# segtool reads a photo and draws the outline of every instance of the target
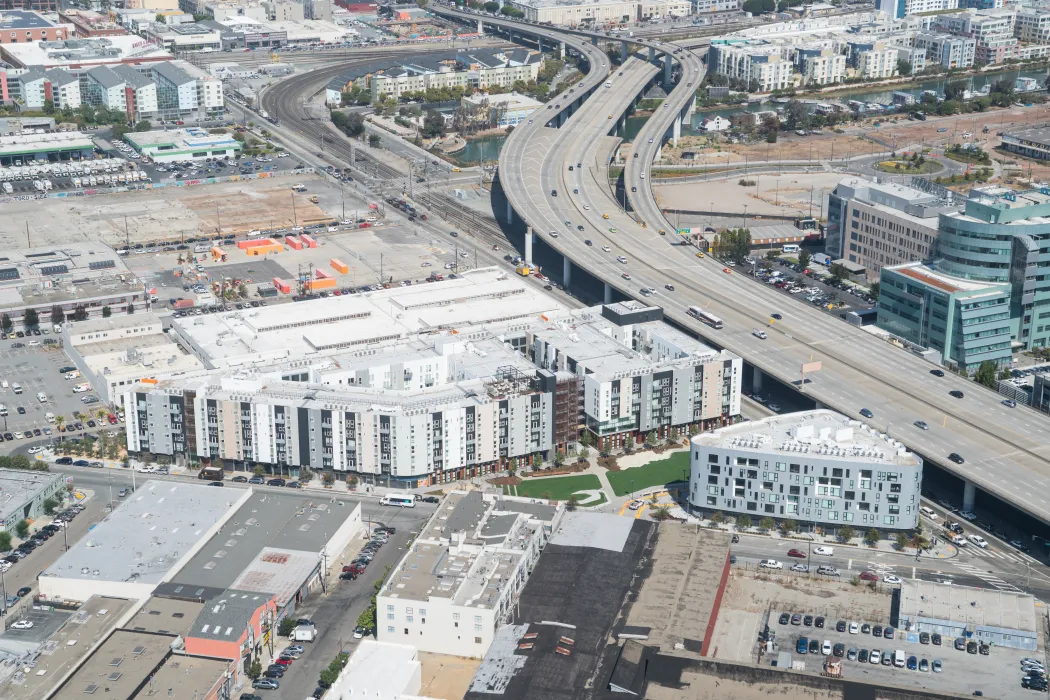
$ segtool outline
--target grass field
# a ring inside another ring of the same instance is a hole
[[[597,476],[593,474],[578,475],[544,478],[532,478],[526,479],[517,487],[504,487],[504,494],[535,498],[541,498],[547,493],[551,499],[561,501],[568,500],[573,493],[584,490],[597,490],[602,488]]]
[[[675,453],[665,459],[653,462],[644,466],[625,469],[621,471],[608,472],[607,477],[617,496],[622,496],[635,491],[639,491],[653,486],[662,485],[677,481],[688,481],[690,454],[688,450]]]

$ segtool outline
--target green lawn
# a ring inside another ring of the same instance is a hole
[[[578,475],[544,478],[526,478],[518,487],[503,487],[506,494],[532,498],[541,498],[547,493],[551,499],[561,501],[568,500],[573,493],[584,490],[598,490],[602,488],[597,476],[593,474]]]
[[[608,472],[607,477],[617,496],[627,495],[633,491],[639,491],[653,486],[664,485],[678,481],[687,481],[690,463],[690,451],[679,451],[666,458],[643,466]]]
[[[604,493],[601,493],[598,500],[591,503],[583,504],[579,504],[579,508],[593,508],[604,504],[608,501]]]

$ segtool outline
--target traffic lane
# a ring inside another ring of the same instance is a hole
[[[311,619],[316,623],[319,637],[311,644],[307,644],[305,654],[294,663],[280,682],[281,698],[309,697],[317,686],[320,674],[341,651],[353,652],[359,641],[352,638],[357,618],[371,603],[375,582],[383,577],[388,567],[394,566],[404,554],[412,536],[411,531],[416,527],[407,518],[404,512],[398,512],[388,519],[398,532],[381,548],[363,576],[355,580],[337,580],[326,595],[316,596],[306,601],[296,612],[296,616]],[[290,642],[282,638],[280,646],[274,645],[276,655]],[[408,511],[413,509],[397,509],[401,511]]]

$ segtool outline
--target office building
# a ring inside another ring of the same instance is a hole
[[[129,450],[249,469],[259,464],[353,473],[365,481],[413,486],[447,482],[529,465],[576,442],[581,425],[601,447],[621,446],[628,435],[639,441],[652,432],[664,438],[677,430],[702,430],[727,424],[739,416],[741,359],[711,348],[663,323],[661,309],[630,302],[571,311],[500,271],[483,268],[444,282],[311,301],[297,306],[294,320],[278,307],[177,319],[169,335],[204,365],[201,371],[169,374],[159,367],[152,383],[125,388],[121,401],[127,409]]]
[[[928,259],[933,255],[939,224],[938,216],[941,212],[961,209],[952,192],[933,186],[929,192],[894,183],[881,183],[851,176],[840,182],[829,196],[826,235],[826,252],[833,259],[843,259],[863,266],[872,281],[877,280],[881,269],[886,266]]]
[[[756,525],[761,518],[786,519],[834,527],[849,525],[859,530],[908,531],[918,524],[923,461],[897,441],[867,425],[834,412],[822,409],[765,418],[722,428],[692,438],[689,507],[695,513],[706,517],[717,511],[732,517],[748,514]]]
[[[389,576],[376,599],[376,638],[381,643],[411,644],[419,651],[473,658],[483,658],[498,628],[513,618],[515,605],[546,544],[564,514],[563,506],[488,494],[457,491],[447,496]]]
[[[1032,128],[1003,133],[1001,144],[1002,149],[1024,157],[1042,160],[1050,160],[1050,128]]]
[[[70,38],[69,26],[57,24],[45,18],[38,12],[27,9],[7,9],[0,5],[0,45],[64,40]]]
[[[508,0],[507,5],[524,13],[524,20],[535,23],[547,23],[557,26],[568,26],[588,28],[598,28],[607,23],[622,23],[627,16],[632,22],[638,22],[673,17],[684,18],[689,16],[692,11],[691,0],[598,0],[594,2],[551,0]]]
[[[692,0],[693,14],[700,14],[710,12],[725,12],[739,10],[742,3],[740,0]]]
[[[53,498],[61,502],[65,497],[65,484],[63,475],[40,471],[7,469],[0,468],[0,531],[12,531],[17,523],[24,519],[34,520],[45,516],[45,501]]]

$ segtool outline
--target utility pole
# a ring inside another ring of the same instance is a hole
[[[293,226],[297,226],[297,217],[295,208],[294,197],[294,191],[291,195],[291,200],[293,215]]]
[[[127,216],[124,216],[125,230],[126,244],[126,248],[130,249],[130,237]],[[183,234],[183,240],[184,238],[184,232]],[[183,242],[184,244],[184,239]]]
[[[26,224],[27,246],[27,247],[31,247],[30,236],[29,223],[27,219]]]

